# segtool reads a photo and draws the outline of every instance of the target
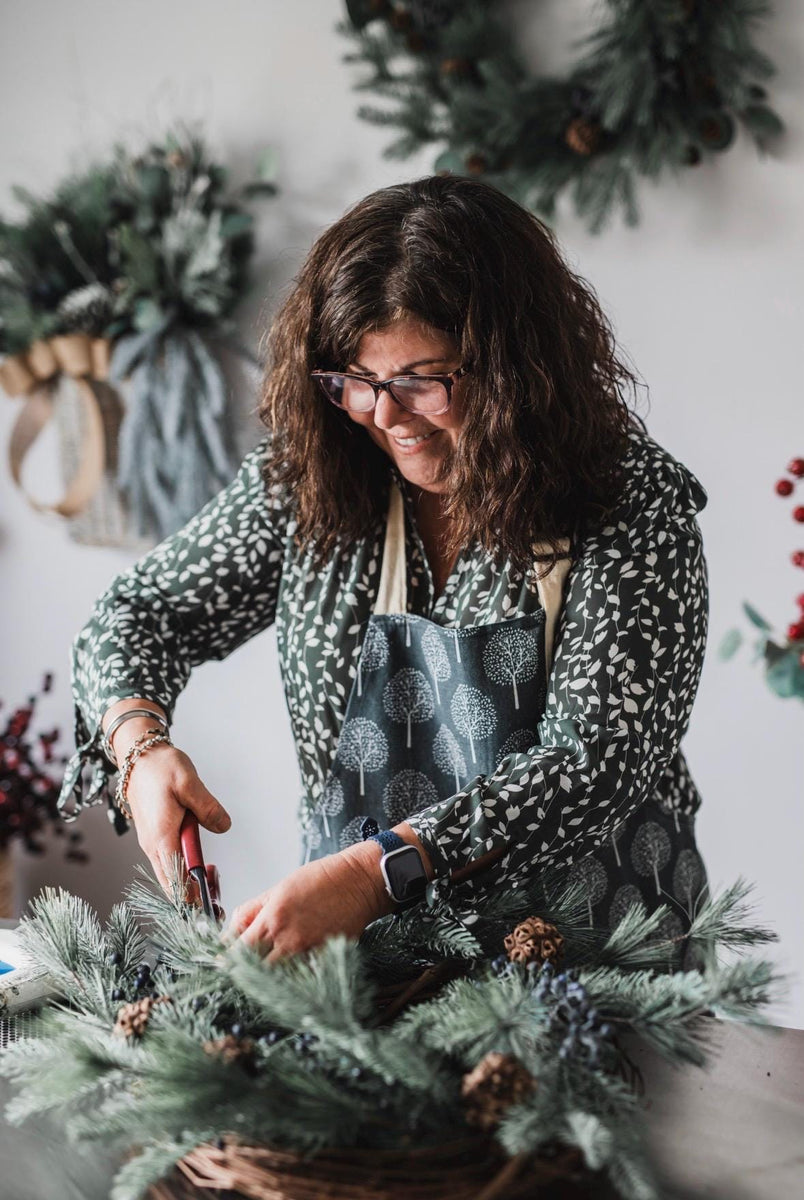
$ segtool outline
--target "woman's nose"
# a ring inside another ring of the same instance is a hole
[[[379,392],[373,412],[374,424],[383,429],[391,428],[406,420],[408,414],[406,409],[395,400],[388,390],[383,388]]]

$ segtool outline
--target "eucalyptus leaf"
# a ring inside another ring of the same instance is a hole
[[[782,698],[789,698],[797,695],[798,673],[798,665],[795,653],[791,652],[781,658],[766,670],[766,680],[773,691]]]
[[[732,658],[740,647],[743,641],[743,635],[738,629],[734,628],[726,633],[721,641],[718,651],[718,656],[722,661],[726,661]]]
[[[240,190],[240,194],[246,197],[273,196],[277,194],[279,188],[274,184],[269,182],[255,181],[244,185]]]
[[[764,105],[750,105],[739,114],[749,130],[759,145],[764,145],[766,140],[781,135],[785,130],[784,122],[771,109]]]
[[[254,222],[251,214],[243,212],[231,212],[224,215],[220,226],[220,234],[224,240],[229,240],[252,230]]]
[[[145,333],[156,330],[164,322],[165,314],[156,300],[150,297],[137,299],[134,305],[134,326],[136,330]]]
[[[278,172],[278,156],[274,147],[264,147],[259,154],[257,159],[255,171],[255,181],[262,183],[268,183],[275,184]]]
[[[772,627],[770,623],[765,620],[749,603],[743,601],[743,610],[751,622],[760,629],[764,631],[771,631]]]

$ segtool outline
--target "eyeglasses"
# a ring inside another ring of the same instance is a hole
[[[386,390],[397,403],[410,412],[427,415],[441,415],[449,409],[454,383],[470,372],[469,368],[462,366],[451,372],[431,375],[417,374],[402,375],[383,381],[376,381],[360,375],[316,370],[311,373],[311,378],[317,380],[327,398],[338,407],[353,412],[371,412],[375,407],[381,391]]]

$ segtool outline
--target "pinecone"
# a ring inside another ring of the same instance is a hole
[[[254,1051],[254,1042],[248,1038],[240,1038],[230,1033],[219,1038],[205,1041],[203,1047],[206,1053],[217,1058],[228,1064],[238,1063],[245,1068],[252,1066]]]
[[[472,174],[483,174],[488,168],[488,162],[484,155],[480,153],[474,153],[467,157],[465,164],[468,171]]]
[[[498,1124],[509,1108],[525,1099],[536,1088],[536,1081],[515,1057],[497,1052],[489,1052],[474,1069],[463,1077],[462,1088],[467,1123],[487,1131],[492,1130]]]
[[[726,149],[731,143],[734,137],[735,129],[734,121],[727,112],[715,112],[705,117],[698,122],[698,133],[704,144],[710,149],[718,151]]]
[[[158,998],[150,997],[145,997],[139,1000],[124,1004],[119,1010],[114,1028],[114,1032],[127,1038],[134,1037],[141,1037],[147,1027],[152,1010],[157,1004],[169,1003],[169,997],[163,996]]]
[[[113,294],[107,286],[98,281],[73,290],[63,297],[58,306],[57,313],[64,333],[81,332],[92,334],[100,332],[111,318],[113,306]]]
[[[409,9],[399,4],[394,4],[391,9],[388,18],[390,25],[395,31],[404,33],[409,31],[413,26],[413,15]]]
[[[516,926],[512,933],[505,937],[504,946],[510,962],[526,964],[532,962],[542,963],[548,961],[559,963],[563,956],[564,939],[555,926],[536,916],[531,916]]]
[[[407,47],[412,53],[417,54],[422,53],[427,47],[428,43],[424,35],[419,30],[413,30],[406,34],[405,41]]]
[[[581,117],[576,117],[569,124],[565,132],[565,142],[575,153],[586,156],[591,155],[598,147],[600,143],[602,130],[599,124]]]
[[[463,79],[468,77],[472,71],[472,63],[468,58],[462,57],[450,57],[442,60],[439,66],[440,73],[446,77]]]

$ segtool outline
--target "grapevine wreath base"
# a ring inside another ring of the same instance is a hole
[[[615,1200],[615,1194],[599,1172],[589,1172],[578,1149],[562,1147],[551,1157],[522,1155],[510,1159],[488,1138],[458,1139],[439,1146],[406,1151],[330,1150],[311,1159],[262,1147],[242,1146],[224,1138],[218,1146],[202,1145],[184,1158],[169,1181],[154,1185],[149,1194],[150,1200],[199,1200],[213,1192],[219,1200],[246,1197],[250,1200],[401,1200],[518,1200],[537,1196],[542,1200],[578,1200],[593,1196],[598,1200]]]

